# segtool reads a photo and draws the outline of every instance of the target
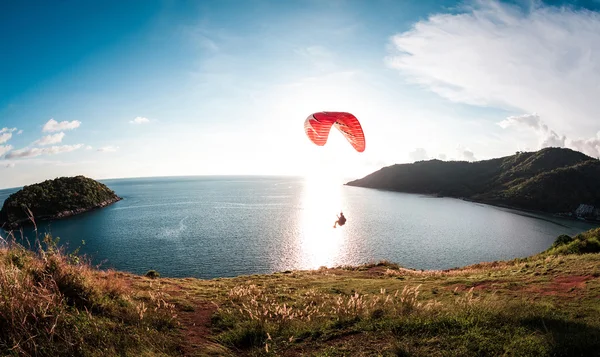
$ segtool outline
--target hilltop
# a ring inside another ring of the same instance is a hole
[[[554,213],[566,213],[573,212],[582,204],[600,207],[600,161],[575,150],[563,148],[546,148],[535,152],[518,152],[514,155],[488,160],[474,162],[433,160],[416,162],[411,164],[398,164],[385,167],[362,178],[347,183],[347,185],[405,192],[436,195],[468,199],[480,202]]]
[[[96,208],[104,207],[121,199],[110,189],[105,185],[92,179],[82,176],[62,177],[27,186],[11,195],[6,199],[0,212],[0,227],[11,229],[30,223],[30,214],[37,221],[63,218],[89,211]]]
[[[426,271],[407,269],[389,262],[217,279],[165,278],[152,271],[143,276],[109,270],[101,272],[75,254],[58,249],[52,237],[45,235],[41,249],[34,253],[11,241],[0,248],[0,355],[45,356],[366,356],[600,356],[600,228],[571,237],[563,235],[546,251],[532,257],[484,263],[442,271]]]

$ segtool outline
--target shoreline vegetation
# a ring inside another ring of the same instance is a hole
[[[600,348],[600,227],[574,236],[561,235],[548,250],[526,258],[482,263],[446,270],[413,270],[385,261],[357,266],[347,266],[203,280],[192,278],[165,278],[150,270],[145,276],[93,267],[85,257],[59,247],[57,238],[45,234],[34,249],[25,249],[12,237],[0,242],[0,355],[55,356],[67,355],[100,356],[138,355],[149,356],[359,356],[486,356],[509,355],[538,356],[598,356]]]
[[[31,224],[34,220],[41,221],[63,219],[104,207],[123,199],[104,184],[81,175],[72,177],[61,177],[27,186],[12,194],[5,200],[0,211],[0,227],[9,230],[16,229],[22,226]]]
[[[409,193],[426,194],[438,197],[449,197],[506,208],[554,215],[558,217],[572,218],[600,223],[600,160],[570,149],[560,148],[546,148],[535,152],[518,152],[514,155],[488,160],[471,162],[461,161],[443,161],[435,159],[427,161],[420,161],[410,164],[398,164],[385,167],[362,178],[347,182],[345,185]]]

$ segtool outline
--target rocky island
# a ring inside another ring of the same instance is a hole
[[[600,211],[596,208],[600,207],[600,160],[570,149],[562,148],[546,148],[533,152],[518,152],[514,155],[476,162],[431,160],[412,163],[387,166],[360,179],[349,182],[346,185],[414,193],[453,197],[501,206],[596,220],[600,219]]]
[[[30,214],[37,221],[61,219],[109,205],[122,199],[105,185],[92,179],[80,175],[73,177],[62,177],[23,187],[22,189],[7,198],[0,211],[0,227],[7,229],[14,229],[30,223]]]

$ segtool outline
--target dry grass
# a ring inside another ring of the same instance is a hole
[[[123,275],[114,271],[98,271],[81,257],[67,253],[57,247],[51,236],[46,235],[38,245],[37,251],[33,252],[18,244],[12,236],[2,242],[0,250],[0,354],[25,356],[48,355],[117,355],[153,351],[159,353],[177,350],[177,338],[170,342],[169,330],[176,328],[176,315],[172,304],[166,302],[163,292],[151,289],[141,294],[132,290]]]

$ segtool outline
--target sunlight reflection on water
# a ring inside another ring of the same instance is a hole
[[[301,268],[310,269],[318,268],[322,266],[330,266],[339,260],[345,236],[345,231],[342,227],[332,228],[337,218],[336,214],[343,210],[342,203],[341,186],[336,178],[330,175],[317,175],[307,178],[301,199],[302,213],[299,219],[300,230],[299,245]]]

